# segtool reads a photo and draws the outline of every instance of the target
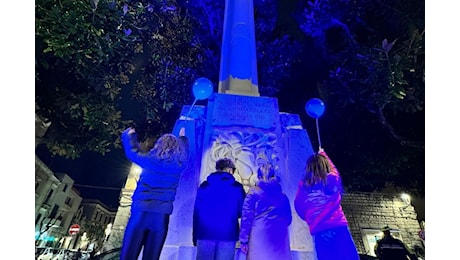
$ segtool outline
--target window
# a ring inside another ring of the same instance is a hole
[[[44,204],[47,204],[49,201],[53,193],[53,190],[51,189],[48,194],[44,202]]]
[[[71,206],[72,198],[71,197],[67,197],[65,203],[66,205]]]
[[[66,191],[68,187],[68,186],[66,183],[63,188],[63,192],[67,192]]]
[[[49,216],[50,219],[54,219],[56,217],[58,210],[59,206],[58,205],[54,205],[54,206]]]

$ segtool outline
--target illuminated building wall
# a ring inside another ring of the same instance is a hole
[[[415,245],[424,248],[424,241],[419,237],[419,233],[422,229],[417,218],[417,214],[413,206],[409,203],[405,202],[401,199],[399,194],[392,195],[379,193],[356,193],[344,193],[342,201],[342,206],[349,222],[349,227],[359,252],[374,255],[373,249],[376,239],[382,236],[381,228],[387,225],[391,228],[395,236],[403,241],[412,251]]]

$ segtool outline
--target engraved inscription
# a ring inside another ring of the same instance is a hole
[[[259,128],[268,129],[274,128],[279,118],[278,106],[275,98],[266,98],[224,94],[216,97],[214,110],[213,113],[213,126],[251,126]]]

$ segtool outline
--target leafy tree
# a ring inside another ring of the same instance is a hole
[[[80,235],[86,232],[87,237],[88,241],[92,241],[96,242],[98,246],[100,246],[104,243],[105,236],[104,229],[105,231],[105,226],[99,222],[95,221],[88,220],[85,216],[84,218],[80,220],[81,229],[79,233],[79,235]]]
[[[333,153],[342,153],[336,157],[345,174],[346,184],[350,190],[373,191],[395,183],[419,195],[424,192],[424,118],[424,3],[416,1],[379,0],[345,1],[314,1],[299,1],[300,10],[297,14],[300,27],[317,51],[315,58],[321,60],[325,72],[316,78],[316,93],[327,103],[329,116],[322,121],[330,128],[340,125],[340,130],[327,131],[324,139],[331,140]]]
[[[402,136],[389,119],[400,113],[415,113],[424,111],[424,4],[417,1],[399,1],[395,0],[361,1],[323,1],[316,0],[307,2],[299,19],[301,28],[320,48],[323,54],[321,58],[327,61],[329,69],[329,76],[321,82],[319,92],[326,99],[330,98],[344,106],[351,104],[361,106],[374,115],[393,137],[403,145],[418,147],[423,147],[423,143],[419,140],[409,140],[410,135]]]
[[[199,54],[200,49],[192,30],[193,24],[189,15],[181,10],[174,1],[149,3],[145,1],[134,2],[128,1],[67,1],[39,0],[36,5],[36,81],[37,85],[36,112],[52,122],[51,126],[43,139],[51,153],[69,158],[78,157],[81,152],[87,150],[104,154],[114,148],[119,148],[119,136],[122,129],[132,122],[122,119],[120,107],[123,98],[132,96],[144,106],[144,117],[153,120],[158,124],[160,133],[170,122],[161,120],[163,115],[190,97],[188,85],[196,77],[201,59]]]
[[[142,107],[136,121],[148,120],[156,125],[155,132],[146,134],[140,138],[154,137],[165,131],[169,131],[183,104],[191,103],[190,85],[197,78],[203,76],[218,80],[224,1],[182,1],[178,0],[158,1],[124,1],[106,0],[74,1],[38,0],[36,7],[36,113],[52,122],[43,140],[52,154],[72,158],[78,157],[82,151],[92,151],[104,154],[120,147],[119,135],[123,128],[135,121],[131,116],[126,119],[127,107]],[[262,75],[268,75],[259,80],[261,87],[260,92],[265,95],[273,95],[279,87],[279,80],[289,75],[289,69],[299,48],[291,48],[292,52],[286,52],[284,47],[294,42],[288,37],[276,31],[275,1],[266,1],[258,5],[257,18],[259,53]]]
[[[91,6],[87,1],[62,1],[44,0],[36,2],[36,113],[51,121],[51,126],[43,139],[50,151],[54,154],[71,158],[75,158],[85,149],[102,153],[109,151],[111,147],[117,147],[116,142],[119,133],[118,129],[122,127],[121,114],[115,104],[119,97],[121,84],[125,70],[119,71],[118,65],[126,66],[126,61],[122,59],[113,62],[114,58],[123,54],[130,44],[129,39],[121,30],[116,30],[119,21],[113,18],[117,12],[115,8],[107,3]],[[115,73],[105,73],[106,69]]]

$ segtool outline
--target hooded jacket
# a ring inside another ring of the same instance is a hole
[[[285,260],[291,259],[291,255],[289,235],[289,226],[292,221],[292,215],[289,200],[276,179],[268,181],[260,181],[253,187],[250,190],[244,201],[241,222],[240,239],[241,243],[248,243],[249,249],[246,259],[262,259]]]
[[[196,240],[238,241],[239,236],[239,225],[238,220],[241,216],[242,206],[245,196],[245,192],[242,184],[236,181],[231,173],[218,171],[210,174],[204,182],[200,185],[198,189],[194,207],[193,220],[193,242],[196,246]]]

